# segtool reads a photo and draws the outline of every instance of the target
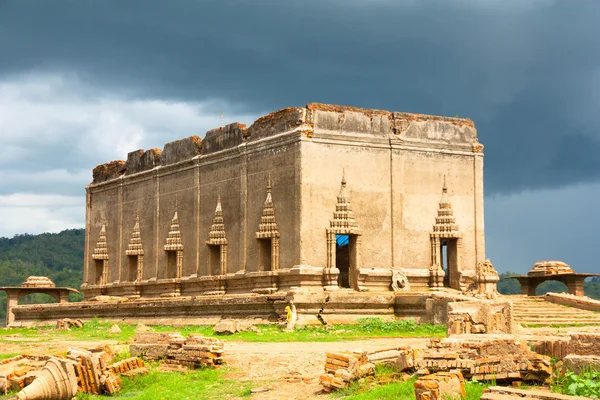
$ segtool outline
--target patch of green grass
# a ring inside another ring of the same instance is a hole
[[[292,332],[285,332],[283,328],[274,324],[257,326],[257,331],[249,331],[239,332],[232,335],[217,335],[220,339],[227,341],[232,340],[254,342],[330,342],[348,340],[356,340],[380,337],[446,337],[446,329],[445,325],[418,324],[413,320],[403,320],[386,322],[378,318],[359,319],[357,324],[347,325],[338,324],[323,326],[313,326],[299,327]],[[109,328],[115,323],[96,319],[92,319],[84,324],[83,328],[67,330],[56,330],[52,327],[36,328],[13,328],[4,330],[4,336],[17,336],[10,339],[0,339],[0,341],[15,342],[49,341],[62,339],[84,341],[113,340],[123,343],[133,339],[136,325],[118,323],[121,333],[108,333]],[[191,333],[202,334],[206,336],[217,336],[214,332],[212,326],[152,326],[153,330],[158,332],[179,331],[185,336]]]
[[[4,354],[0,354],[0,361],[6,359],[14,357],[19,355],[22,353],[6,353]]]
[[[197,399],[221,399],[231,397],[245,397],[250,395],[251,382],[241,382],[237,380],[225,378],[226,370],[222,369],[203,369],[184,374],[173,372],[161,372],[154,367],[146,376],[122,379],[123,384],[121,392],[111,397],[135,400],[174,400]],[[79,394],[77,400],[88,400],[105,397],[86,394]]]

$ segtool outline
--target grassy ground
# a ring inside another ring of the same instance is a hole
[[[414,383],[417,378],[413,378],[406,381],[398,381],[383,385],[376,384],[378,381],[387,380],[400,380],[400,376],[390,367],[379,365],[376,369],[376,380],[366,380],[363,382],[354,382],[349,389],[337,391],[329,396],[336,398],[359,400],[415,399]],[[483,389],[489,385],[476,382],[467,382],[465,386],[467,395],[466,400],[479,400],[482,394]]]
[[[250,395],[251,382],[243,382],[225,378],[226,369],[208,369],[198,370],[184,375],[176,372],[160,372],[154,368],[148,375],[131,379],[123,377],[123,384],[121,392],[111,398],[125,398],[133,400],[162,400],[209,399],[242,398]],[[100,398],[105,398],[105,396],[96,396],[81,394],[76,398],[82,400]]]
[[[226,341],[231,340],[238,340],[252,342],[325,342],[355,340],[382,337],[446,337],[446,327],[442,325],[433,325],[429,324],[419,325],[412,320],[405,320],[386,322],[376,318],[366,318],[353,325],[341,325],[309,327],[299,327],[293,332],[284,332],[283,328],[276,325],[257,325],[258,331],[249,331],[241,332],[231,335],[220,335],[219,338]],[[47,341],[51,338],[58,340],[64,339],[81,341],[114,340],[121,342],[126,342],[134,338],[136,325],[127,324],[117,324],[122,333],[113,333],[107,332],[113,323],[97,319],[85,323],[84,327],[77,329],[58,331],[51,327],[39,328],[13,328],[0,330],[0,342],[5,341],[15,342],[24,341]],[[152,330],[160,332],[177,331],[186,336],[191,333],[196,333],[208,336],[216,336],[211,326],[152,326]]]

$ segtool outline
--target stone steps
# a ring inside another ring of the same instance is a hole
[[[513,314],[516,322],[522,325],[537,325],[541,326],[560,325],[596,325],[600,324],[600,313],[584,310],[562,305],[551,303],[539,298],[523,296],[507,296],[505,297],[513,303]]]

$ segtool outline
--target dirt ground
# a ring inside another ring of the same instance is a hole
[[[225,342],[225,361],[230,371],[226,377],[246,381],[254,381],[254,387],[268,389],[268,391],[252,394],[251,398],[256,400],[305,399],[319,398],[321,389],[318,378],[324,371],[325,352],[357,350],[370,351],[407,345],[415,347],[425,347],[428,338],[384,338],[358,341],[324,342],[263,343],[241,342]],[[15,343],[10,343],[11,337],[2,337],[8,342],[0,342],[0,354],[12,353],[25,354],[47,354],[65,351],[70,347],[89,348],[105,344],[116,345],[115,341],[82,342],[54,340],[46,342],[23,342],[24,338],[14,337]]]
[[[318,378],[324,371],[325,353],[352,350],[372,351],[406,345],[424,348],[429,339],[423,338],[389,338],[387,339],[374,339],[359,341],[347,341],[328,343],[319,342],[315,343],[296,342],[288,343],[265,343],[227,342],[225,359],[227,364],[233,370],[228,376],[243,380],[251,380],[255,382],[259,382],[261,386],[270,390],[266,392],[253,394],[251,398],[259,400],[292,399],[309,399],[318,398],[321,390]]]

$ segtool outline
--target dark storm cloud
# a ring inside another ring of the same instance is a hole
[[[99,91],[108,91],[127,97],[169,99],[200,102],[217,98],[231,105],[227,113],[260,113],[313,101],[436,114],[468,116],[475,120],[486,149],[486,190],[488,194],[596,180],[600,177],[600,138],[597,132],[600,79],[600,52],[598,48],[600,1],[584,1],[374,1],[240,1],[230,0],[208,1],[56,1],[0,0],[0,72],[6,77],[28,71],[71,71]]]

